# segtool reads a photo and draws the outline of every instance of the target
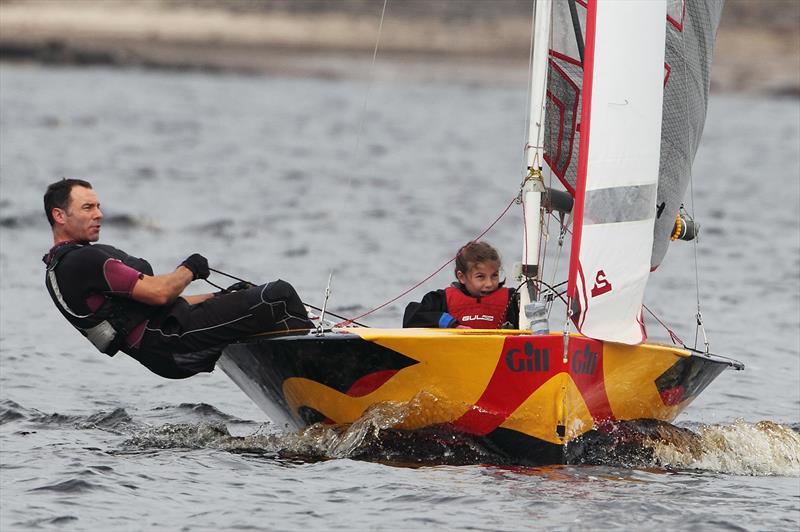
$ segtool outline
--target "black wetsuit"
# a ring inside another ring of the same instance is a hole
[[[456,327],[461,324],[450,312],[447,301],[446,289],[440,289],[427,293],[420,302],[413,302],[408,304],[405,310],[403,320],[403,327],[410,328],[449,328]],[[508,307],[505,312],[503,328],[518,329],[519,299],[514,288],[509,289]],[[459,290],[464,294],[470,297],[463,284],[455,281],[451,286]]]
[[[304,306],[292,286],[282,280],[222,295],[191,305],[180,297],[168,305],[154,306],[134,301],[130,296],[136,280],[144,274],[153,275],[148,263],[111,246],[67,243],[56,246],[43,258],[48,267],[47,285],[57,309],[100,350],[112,356],[119,350],[130,355],[156,374],[168,378],[185,378],[200,372],[211,372],[224,347],[229,343],[264,332],[301,330],[311,328]]]

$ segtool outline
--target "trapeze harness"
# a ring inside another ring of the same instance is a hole
[[[56,268],[68,253],[86,246],[73,242],[60,245],[42,259],[47,266],[45,282],[49,293],[56,306],[66,319],[100,351],[110,356],[114,356],[120,350],[127,353],[131,350],[125,343],[126,338],[136,326],[149,319],[156,309],[148,305],[122,297],[105,297],[105,301],[96,311],[81,315],[70,308],[64,298],[57,282]],[[102,249],[111,259],[118,259],[124,264],[144,274],[153,275],[153,270],[149,263],[143,259],[133,257],[111,246],[97,244],[92,246]]]
[[[509,303],[510,290],[506,288],[500,288],[489,295],[475,298],[466,294],[458,288],[452,286],[446,288],[445,291],[448,313],[454,317],[459,323],[473,328],[498,329],[504,323]]]

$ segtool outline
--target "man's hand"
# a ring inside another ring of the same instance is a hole
[[[202,279],[206,279],[209,277],[210,273],[207,259],[200,254],[194,253],[182,262],[180,266],[184,266],[192,272],[193,276],[193,280]]]
[[[226,288],[213,294],[214,297],[222,296],[236,292],[241,290],[245,290],[257,286],[247,281],[239,281]]]
[[[247,281],[239,281],[226,288],[224,292],[227,293],[234,292],[251,288],[257,286]]]

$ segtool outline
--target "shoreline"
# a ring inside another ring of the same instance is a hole
[[[363,78],[370,69],[381,12],[365,14],[318,8],[311,13],[265,8],[271,4],[257,4],[261,10],[233,10],[221,0],[199,4],[145,0],[123,2],[88,0],[15,0],[0,0],[0,62],[33,62],[47,64],[98,65],[126,67],[339,78]],[[453,18],[407,14],[384,19],[376,65],[376,77],[412,76],[428,80],[456,77],[472,83],[515,83],[527,75],[529,21],[526,17],[492,16]],[[791,22],[800,15],[800,8],[781,1],[770,5],[788,8],[788,15],[772,24],[746,24],[749,15],[739,13],[745,4],[733,2],[733,9],[724,12],[716,42],[712,81],[712,91],[800,96],[800,29]]]

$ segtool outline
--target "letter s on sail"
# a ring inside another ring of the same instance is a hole
[[[603,270],[599,270],[596,275],[594,287],[591,290],[591,296],[596,297],[612,290],[612,286],[610,282],[606,279],[606,276]]]

